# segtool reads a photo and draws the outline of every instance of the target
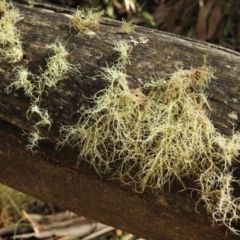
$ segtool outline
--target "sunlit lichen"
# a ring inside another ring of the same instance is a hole
[[[82,10],[79,6],[75,12],[74,11],[73,17],[71,20],[71,27],[80,32],[82,32],[88,30],[89,28],[98,26],[103,15],[104,15],[104,11],[100,11],[96,8],[93,8],[89,9],[88,13],[85,12],[83,8]]]
[[[129,22],[124,19],[122,19],[122,24],[121,29],[122,27],[122,32],[125,34],[130,34],[128,33],[134,32],[135,27],[130,20]]]

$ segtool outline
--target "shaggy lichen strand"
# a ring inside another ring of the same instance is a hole
[[[222,169],[220,168],[216,168],[216,166],[212,166],[214,167],[208,169],[203,173],[201,175],[198,181],[201,187],[201,196],[199,201],[202,200],[205,202],[207,209],[212,215],[213,221],[219,223],[223,224],[232,232],[240,236],[240,230],[235,228],[233,225],[234,224],[235,226],[240,217],[240,197],[236,198],[232,195],[234,191],[233,184],[234,183],[239,185],[239,180],[237,180],[233,177],[233,173],[229,171],[229,168]]]
[[[69,53],[66,49],[64,45],[59,41],[56,41],[55,43],[45,46],[49,49],[53,50],[54,54],[50,57],[47,60],[47,67],[44,71],[43,70],[41,75],[36,78],[37,89],[36,94],[37,92],[37,98],[35,99],[41,99],[41,97],[46,87],[51,88],[51,87],[55,87],[57,83],[65,77],[67,73],[72,72],[76,72],[80,73],[77,66],[73,64],[70,63],[68,59],[69,55]]]
[[[104,70],[102,76],[109,84],[108,88],[97,93],[94,98],[96,105],[92,108],[83,111],[81,117],[76,125],[70,126],[62,126],[60,131],[62,138],[58,145],[69,143],[80,148],[79,160],[84,159],[93,165],[99,174],[109,172],[115,177],[127,184],[132,184],[137,192],[143,192],[147,187],[158,190],[162,189],[164,185],[176,179],[184,185],[182,177],[190,177],[198,183],[200,199],[206,203],[207,210],[211,213],[214,221],[224,223],[232,232],[239,234],[240,232],[231,225],[238,220],[240,213],[240,199],[233,196],[233,188],[232,183],[240,181],[234,179],[232,174],[231,165],[238,155],[240,148],[240,133],[233,133],[232,137],[223,136],[215,129],[209,118],[207,109],[210,110],[204,90],[213,76],[213,71],[211,67],[204,65],[196,69],[184,70],[179,70],[172,75],[168,81],[160,78],[153,79],[141,89],[130,90],[127,84],[124,65],[119,66],[118,64]]]
[[[5,91],[7,94],[11,93],[13,86],[17,90],[21,88],[23,89],[25,96],[30,97],[28,98],[34,99],[35,86],[33,83],[34,76],[28,69],[21,66],[20,66],[13,68],[13,71],[15,75],[14,77],[14,81],[6,87]],[[30,79],[32,80],[29,80]]]
[[[116,87],[112,84],[103,94],[101,97],[95,97],[97,104],[94,109],[86,110],[83,114],[77,125],[73,126],[63,126],[61,131],[64,136],[62,143],[74,141],[81,146],[81,157],[91,156],[92,160],[92,163],[98,172],[110,170],[109,164],[125,156],[120,150],[123,138],[127,139],[129,127],[130,128],[134,129],[133,124],[140,117],[130,113],[134,109],[141,114],[139,110],[139,105],[133,97],[131,91],[122,90],[120,86]],[[118,151],[113,151],[114,149],[118,149]],[[105,160],[109,158],[109,162]],[[116,131],[119,135],[115,134]],[[113,153],[116,157],[112,156]]]
[[[0,19],[0,59],[5,60],[10,63],[14,63],[19,61],[22,59],[23,55],[22,43],[20,40],[20,34],[18,30],[17,31],[16,23],[21,20],[21,18],[18,10],[14,8],[13,4],[7,2],[4,0],[0,2],[0,12],[2,15]]]
[[[214,129],[211,123],[206,117],[203,108],[203,95],[194,93],[188,86],[189,77],[180,76],[181,73],[187,74],[192,73],[187,71],[184,72],[180,71],[176,74],[174,74],[168,83],[165,92],[155,87],[150,87],[146,102],[140,110],[141,114],[141,123],[136,125],[137,133],[129,130],[130,138],[133,138],[132,146],[128,145],[128,153],[122,164],[129,166],[138,164],[138,170],[134,172],[134,180],[136,181],[140,191],[142,191],[147,187],[161,189],[166,182],[170,182],[175,178],[180,179],[185,176],[191,174],[201,167],[205,163],[199,160],[203,158],[208,158],[209,151],[213,151],[210,142],[211,137],[214,133]],[[132,180],[131,171],[124,172],[119,171],[119,177],[128,175]],[[213,130],[212,132],[205,132],[204,128]],[[152,86],[156,86],[159,80],[157,80]],[[127,167],[120,167],[125,171]],[[124,144],[128,139],[123,140]],[[180,78],[177,82],[175,81]]]
[[[95,27],[99,25],[102,17],[104,15],[104,11],[100,11],[96,8],[89,9],[88,13],[85,12],[83,8],[82,10],[79,6],[75,12],[74,11],[73,17],[71,20],[71,27],[80,32],[83,32],[87,30],[92,27]]]
[[[149,91],[148,96],[144,95],[140,89],[130,90],[127,85],[126,75],[114,66],[105,70],[103,75],[108,82],[112,78],[113,80],[108,89],[102,91],[102,96],[93,98],[97,105],[92,109],[86,110],[76,126],[63,127],[61,131],[64,137],[62,143],[74,140],[81,146],[80,158],[90,159],[95,168],[100,172],[110,171],[110,163],[120,160],[119,174],[120,178],[127,175],[132,178],[130,171],[126,171],[126,166],[131,166],[130,169],[134,166],[138,166],[141,171],[134,176],[135,181],[142,183],[139,186],[142,191],[148,186],[155,188],[161,188],[166,182],[171,181],[175,176],[179,179],[188,174],[192,174],[191,169],[195,164],[198,169],[197,160],[208,154],[211,149],[206,149],[206,145],[211,147],[210,140],[215,131],[203,108],[207,101],[202,92],[196,93],[191,89],[190,80],[195,71],[179,71],[177,75],[173,75],[170,81],[166,84],[166,88],[165,92],[156,85],[163,85],[164,81],[158,80],[148,85]],[[206,68],[201,71],[202,77],[196,84],[196,89],[199,85],[202,85],[201,81],[205,81],[209,79],[210,69]],[[113,73],[122,78],[113,78]],[[179,82],[176,83],[176,78],[180,78]],[[181,85],[181,89],[175,89]],[[210,132],[204,131],[204,128]]]
[[[129,22],[124,19],[122,19],[122,26],[121,24],[122,32],[125,34],[129,34],[133,32],[134,32],[135,27],[131,22],[130,20]]]
[[[70,72],[76,72],[80,73],[78,69],[79,65],[74,65],[68,60],[69,54],[64,45],[60,41],[56,41],[56,42],[46,46],[46,48],[50,49],[55,53],[47,59],[47,65],[45,71],[40,68],[41,72],[40,76],[35,75],[31,73],[28,69],[22,66],[18,66],[13,69],[14,77],[13,81],[6,87],[5,92],[9,95],[14,87],[17,90],[21,88],[24,92],[25,96],[29,97],[31,100],[30,106],[26,114],[28,121],[32,114],[38,115],[38,121],[33,125],[34,129],[28,135],[29,144],[25,147],[32,150],[39,144],[37,143],[41,140],[45,138],[41,136],[40,127],[47,126],[49,131],[52,124],[52,119],[51,119],[47,109],[44,109],[40,107],[42,99],[42,95],[46,92],[47,94],[47,88],[55,87],[59,81],[63,79]]]
[[[133,49],[131,45],[130,45],[125,41],[123,40],[116,43],[113,49],[114,50],[119,53],[119,57],[117,61],[117,66],[120,70],[125,71],[125,67],[128,65],[130,65],[130,61],[129,56],[132,50]]]

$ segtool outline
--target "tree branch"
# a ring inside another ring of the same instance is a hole
[[[22,37],[24,52],[24,58],[19,64],[26,66],[35,74],[39,74],[40,70],[39,66],[45,68],[47,59],[52,53],[45,46],[52,43],[57,39],[61,41],[71,53],[73,63],[80,64],[81,75],[74,73],[70,73],[67,78],[59,82],[55,88],[48,88],[48,94],[44,94],[41,105],[47,108],[53,120],[51,131],[43,130],[43,135],[48,138],[39,144],[39,148],[34,154],[25,148],[27,137],[22,133],[31,131],[36,119],[33,115],[29,122],[26,117],[26,113],[30,105],[30,99],[24,96],[21,90],[15,91],[7,95],[3,90],[11,83],[13,76],[12,68],[18,64],[11,65],[4,62],[1,63],[0,102],[0,161],[1,165],[0,179],[2,183],[28,194],[52,203],[76,213],[119,228],[148,239],[185,239],[237,239],[237,237],[229,233],[225,236],[226,229],[222,226],[216,224],[212,227],[210,217],[201,203],[196,207],[197,197],[189,191],[178,192],[183,188],[176,183],[172,183],[169,192],[167,187],[163,193],[153,193],[148,189],[142,194],[135,193],[132,188],[117,181],[110,180],[108,175],[100,176],[83,160],[77,168],[78,149],[66,146],[60,151],[54,150],[59,136],[59,127],[63,124],[75,124],[79,116],[78,109],[92,105],[87,99],[107,85],[99,77],[95,77],[103,67],[116,61],[117,55],[112,49],[115,43],[121,40],[131,41],[130,37],[121,33],[120,24],[116,21],[105,19],[97,29],[92,29],[91,35],[77,34],[70,31],[70,19],[66,9],[55,8],[59,11],[50,11],[43,8],[31,8],[25,5],[15,3],[15,6],[20,9],[20,14],[24,17],[17,25]],[[215,78],[210,84],[208,90],[209,102],[212,109],[211,118],[216,128],[224,134],[231,135],[234,123],[236,132],[239,128],[239,120],[231,118],[231,113],[240,114],[239,96],[240,88],[240,81],[239,54],[227,49],[190,39],[136,26],[136,32],[130,35],[137,41],[141,36],[148,39],[148,43],[135,45],[130,58],[131,64],[127,70],[130,88],[135,88],[150,80],[151,75],[159,75],[176,71],[177,67],[186,68],[202,66],[205,56],[215,70]],[[195,184],[186,179],[190,187]]]

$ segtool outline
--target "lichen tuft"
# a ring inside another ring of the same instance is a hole
[[[129,56],[127,51],[125,57],[111,67],[107,66],[103,71],[101,76],[110,84],[106,89],[102,90],[93,97],[95,104],[93,108],[83,110],[80,118],[76,125],[68,126],[62,126],[60,130],[61,136],[59,147],[67,143],[73,146],[78,146],[80,151],[78,163],[82,159],[89,162],[99,174],[111,173],[113,177],[119,179],[127,184],[132,184],[137,192],[142,192],[147,188],[161,190],[166,185],[177,179],[184,186],[183,178],[188,177],[196,182],[200,197],[199,199],[204,201],[215,222],[223,222],[234,234],[240,234],[240,231],[233,227],[233,223],[236,223],[240,215],[240,198],[233,197],[233,183],[240,181],[233,178],[232,163],[240,153],[240,133],[233,133],[232,137],[228,137],[219,133],[208,117],[210,109],[205,92],[207,86],[213,76],[213,69],[206,64],[200,67],[187,70],[179,69],[167,79],[156,77],[142,87],[131,90],[128,86],[126,78],[126,66],[129,62]],[[120,56],[125,53],[121,51]]]

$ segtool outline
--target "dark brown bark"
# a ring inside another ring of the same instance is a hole
[[[216,225],[212,227],[211,218],[201,204],[195,210],[197,199],[196,195],[191,197],[191,192],[178,192],[182,188],[173,182],[171,186],[171,192],[167,190],[163,193],[154,193],[147,191],[143,194],[137,194],[133,190],[117,181],[110,181],[108,176],[100,177],[86,162],[82,161],[78,169],[75,165],[78,157],[78,150],[66,146],[60,151],[55,150],[56,143],[59,136],[59,128],[61,124],[74,124],[79,116],[76,112],[80,107],[89,104],[84,96],[88,97],[105,87],[104,82],[98,78],[93,82],[89,77],[94,77],[101,68],[106,66],[106,61],[110,64],[117,59],[117,55],[112,51],[113,44],[122,39],[130,40],[129,36],[122,35],[119,22],[105,19],[98,29],[93,29],[96,35],[88,35],[71,33],[69,27],[69,17],[63,14],[70,11],[59,8],[55,11],[48,11],[40,7],[30,8],[26,5],[16,4],[24,18],[18,24],[24,44],[25,57],[20,64],[28,67],[33,72],[37,74],[40,66],[46,65],[46,58],[52,53],[43,46],[53,43],[57,38],[65,43],[68,39],[67,48],[72,51],[72,62],[80,64],[82,75],[70,74],[67,79],[62,80],[55,89],[49,89],[48,95],[44,95],[42,106],[47,107],[53,119],[53,125],[50,132],[45,129],[44,134],[49,138],[40,143],[38,151],[34,154],[24,148],[28,141],[22,131],[29,132],[34,122],[34,117],[29,122],[26,118],[26,113],[30,103],[21,91],[15,91],[7,96],[4,90],[11,80],[13,66],[1,62],[0,101],[0,182],[28,194],[58,205],[63,208],[96,220],[122,229],[148,239],[180,240],[192,239],[196,240],[207,239],[238,239],[230,233],[226,236],[226,229],[222,226]],[[131,55],[131,66],[128,67],[129,83],[130,87],[136,87],[149,80],[150,75],[175,72],[176,67],[188,68],[192,66],[201,66],[206,56],[215,70],[215,79],[209,85],[208,92],[212,109],[211,118],[215,126],[224,134],[231,134],[234,122],[236,131],[240,127],[239,122],[228,117],[228,113],[235,112],[240,115],[239,95],[240,91],[240,70],[239,65],[240,57],[238,53],[227,49],[194,40],[149,29],[137,27],[135,33],[131,34],[134,38],[145,37],[149,39],[148,43],[135,46]]]

